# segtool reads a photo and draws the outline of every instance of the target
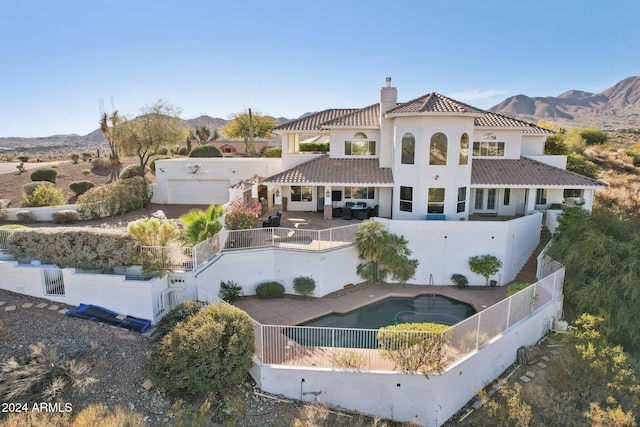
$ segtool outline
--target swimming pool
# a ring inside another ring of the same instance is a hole
[[[469,304],[439,295],[423,295],[416,297],[390,297],[346,313],[332,313],[303,323],[297,326],[309,326],[323,328],[347,328],[347,330],[333,329],[321,329],[311,332],[306,328],[286,328],[285,333],[288,337],[303,345],[322,346],[331,346],[358,348],[375,348],[377,344],[377,328],[403,323],[436,323],[448,325],[453,325],[475,314],[475,309]],[[356,335],[350,329],[364,329]]]

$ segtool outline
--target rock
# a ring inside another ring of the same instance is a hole
[[[153,387],[153,384],[151,380],[150,379],[146,379],[142,384],[142,387],[146,390],[148,391],[149,390]]]
[[[159,219],[167,219],[166,215],[165,214],[162,210],[159,210],[152,213],[151,214],[152,217]]]
[[[10,203],[10,200],[8,199],[0,199],[0,209],[4,209],[9,207]]]

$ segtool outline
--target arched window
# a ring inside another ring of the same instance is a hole
[[[368,140],[368,136],[362,132],[358,132],[354,134],[354,137],[349,141],[345,141],[345,155],[352,156],[374,156],[376,153],[376,141]]]
[[[354,139],[364,139],[364,140],[368,139],[366,134],[362,132],[359,132],[354,135]]]
[[[434,134],[431,138],[430,145],[430,152],[429,165],[446,165],[447,151],[447,138],[445,134],[439,132]]]
[[[405,133],[402,138],[402,143],[401,164],[414,164],[415,156],[415,136],[411,133]]]
[[[467,165],[468,163],[468,159],[469,153],[468,155],[469,147],[469,137],[467,133],[463,133],[460,139],[460,143],[459,164],[462,165]]]
[[[473,155],[483,157],[504,157],[505,142],[498,141],[496,134],[490,132],[483,135],[480,141],[474,141],[473,148]]]

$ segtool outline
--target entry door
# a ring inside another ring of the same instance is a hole
[[[497,213],[497,189],[486,189],[478,188],[475,190],[474,213]]]
[[[325,195],[324,192],[324,186],[318,186],[317,189],[317,211],[319,212],[323,212],[324,210]]]

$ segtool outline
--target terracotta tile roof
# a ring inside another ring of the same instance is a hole
[[[596,180],[525,157],[518,159],[472,159],[471,186],[525,186],[548,187],[558,186],[568,188],[593,187],[603,187],[607,185]]]
[[[393,176],[390,168],[380,168],[377,159],[367,159],[331,158],[327,155],[322,155],[288,170],[264,179],[262,183],[275,184],[334,184],[391,186],[393,182]]]
[[[528,122],[491,112],[486,112],[484,116],[476,119],[475,118],[474,125],[480,127],[506,127],[523,129],[523,133],[534,134],[545,134],[552,135],[553,132]]]
[[[380,104],[377,103],[355,111],[351,113],[340,116],[332,120],[327,121],[322,124],[322,128],[335,127],[369,127],[373,126],[377,127],[380,126]]]
[[[274,128],[274,130],[287,130],[302,131],[306,130],[313,131],[317,131],[321,129],[321,125],[326,122],[335,119],[335,118],[349,114],[359,110],[356,108],[350,108],[348,109],[329,109],[314,113],[288,122]]]
[[[228,188],[237,189],[245,189],[250,188],[254,185],[256,184],[260,184],[263,177],[257,176],[259,175],[254,175],[253,177],[246,179],[244,179],[236,183],[229,186],[228,187]]]
[[[473,113],[480,114],[485,113],[485,111],[469,105],[460,102],[434,92],[433,92],[408,102],[402,103],[396,107],[386,112],[386,114],[403,113],[423,113],[427,112],[446,113]]]

